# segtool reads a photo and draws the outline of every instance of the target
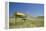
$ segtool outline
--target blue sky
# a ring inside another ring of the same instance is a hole
[[[44,4],[40,4],[28,3],[22,3],[10,2],[9,5],[9,16],[11,16],[15,13],[14,12],[18,11],[24,13],[34,16],[43,16],[44,14]]]

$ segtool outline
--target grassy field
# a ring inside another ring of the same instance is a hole
[[[10,23],[9,24],[9,28],[27,28],[38,27],[44,27],[44,19],[40,19],[39,21],[39,19],[35,20],[28,20],[28,19],[24,21],[25,20],[20,19],[16,19],[19,21],[15,22],[15,25],[14,22]]]

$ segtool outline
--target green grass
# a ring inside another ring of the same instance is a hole
[[[33,20],[26,20],[26,21],[23,21],[23,20],[20,21],[19,22],[15,22],[15,25],[14,22],[13,23],[9,23],[9,26],[10,28],[30,28],[30,27],[44,27],[44,21],[40,20],[40,21],[36,20],[34,22]],[[22,22],[23,21],[23,22]]]

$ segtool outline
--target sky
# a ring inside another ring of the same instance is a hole
[[[13,16],[13,15],[16,11],[28,14],[28,15],[37,16],[44,16],[44,4],[40,4],[30,3],[21,3],[13,2],[9,2],[9,16]]]

